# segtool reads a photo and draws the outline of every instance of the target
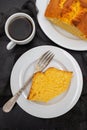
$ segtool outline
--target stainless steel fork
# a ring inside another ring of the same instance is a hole
[[[48,51],[44,53],[38,60],[36,64],[34,73],[38,72],[39,71],[43,71],[51,61],[53,59],[54,55],[51,51]],[[23,88],[19,89],[19,91],[14,95],[13,96],[13,97],[6,102],[3,107],[3,111],[6,112],[8,112],[12,110],[12,109],[19,97],[26,88],[31,80],[32,80],[33,74],[32,75],[25,83],[22,87]]]

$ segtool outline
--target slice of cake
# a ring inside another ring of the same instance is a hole
[[[52,68],[48,68],[43,74],[43,72],[39,72],[35,73],[32,80],[32,84],[30,92],[28,96],[28,99],[34,101],[46,102],[50,101],[50,100],[66,91],[69,87],[71,80],[72,76],[72,72],[71,72],[60,70],[56,68],[50,67]]]
[[[53,23],[64,29],[69,32],[81,38],[82,39],[87,40],[87,0],[50,0],[50,1],[46,9],[45,13],[45,17]]]

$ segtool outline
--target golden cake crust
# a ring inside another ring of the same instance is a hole
[[[50,0],[50,1],[46,9],[45,13],[45,17],[46,17],[54,23],[60,26],[60,27],[63,26],[59,24],[59,22],[63,22],[65,25],[66,26],[69,25],[69,28],[71,29],[72,29],[71,32],[72,33],[78,36],[83,39],[87,39],[87,0]],[[64,29],[65,29],[69,31],[69,29],[66,29],[66,27],[64,27]],[[73,27],[75,28],[73,30],[72,26]],[[76,27],[76,31],[72,31],[75,30]],[[70,25],[72,27],[70,28]]]

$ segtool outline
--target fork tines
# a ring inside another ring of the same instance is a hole
[[[38,65],[40,65],[42,68],[43,69],[49,64],[52,59],[53,59],[54,55],[49,49],[48,51],[47,51],[41,56],[39,60]]]

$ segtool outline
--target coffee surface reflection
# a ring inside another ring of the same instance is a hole
[[[20,18],[17,18],[10,23],[8,29],[10,35],[13,39],[21,41],[21,40],[25,40],[26,39],[31,35],[33,28],[32,24],[27,18],[23,17],[18,17]]]

